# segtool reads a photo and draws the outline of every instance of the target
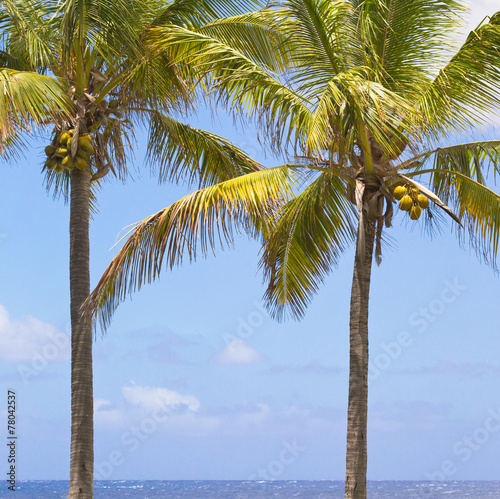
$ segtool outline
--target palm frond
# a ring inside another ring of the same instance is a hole
[[[446,204],[452,206],[458,215],[461,222],[457,227],[459,238],[462,243],[465,239],[465,234],[469,235],[469,243],[480,257],[497,269],[497,259],[500,240],[500,195],[481,183],[457,171],[449,170],[439,172],[441,186],[443,194],[442,199]]]
[[[248,56],[239,52],[216,39],[177,27],[152,29],[149,42],[155,51],[167,50],[175,63],[193,65],[200,74],[200,79],[211,77],[211,90],[217,97],[218,103],[226,106],[236,113],[245,112],[248,117],[259,116],[264,129],[263,133],[266,139],[278,148],[285,145],[295,134],[294,139],[298,140],[303,129],[307,128],[312,116],[306,100],[286,85],[277,77],[260,66]]]
[[[364,54],[364,64],[370,67],[377,75],[378,80],[388,88],[411,100],[416,100],[422,91],[435,77],[435,68],[443,66],[455,52],[455,40],[453,34],[462,26],[465,9],[460,1],[448,0],[374,0],[369,2],[361,2],[355,12],[358,16],[359,35],[366,47]]]
[[[293,55],[288,48],[288,41],[287,36],[281,29],[279,13],[275,10],[262,10],[228,18],[218,19],[195,30],[199,34],[218,41],[246,56],[261,66],[273,72],[285,71],[295,63]]]
[[[300,66],[291,77],[300,92],[305,94],[309,99],[313,99],[316,89],[325,85],[337,74],[347,71],[358,65],[363,65],[357,26],[356,10],[350,2],[339,0],[290,0],[277,3],[285,9],[281,15],[282,29],[300,62]]]
[[[454,176],[450,175],[450,200],[454,201],[469,237],[470,244],[476,251],[478,256],[497,269],[497,259],[500,240],[500,195],[476,181],[462,174],[456,172]],[[459,235],[463,241],[463,231],[459,230]]]
[[[139,223],[104,273],[88,302],[88,311],[98,317],[104,330],[109,323],[114,310],[128,294],[140,289],[142,285],[158,278],[163,267],[170,269],[182,263],[186,257],[192,262],[200,252],[204,256],[211,250],[233,244],[235,232],[243,230],[253,236],[266,233],[269,210],[276,204],[281,204],[291,197],[296,179],[294,171],[285,165],[248,174],[192,193],[165,209]]]
[[[42,70],[50,66],[54,60],[54,56],[50,46],[55,40],[57,20],[55,16],[57,12],[56,2],[35,0],[2,0],[2,15],[0,19],[0,27],[3,35],[4,49],[12,57],[16,57],[24,63],[29,60],[29,69],[38,68]]]
[[[355,238],[355,215],[345,196],[346,184],[336,176],[329,173],[323,173],[301,193],[292,199],[276,213],[272,229],[265,242],[261,263],[264,273],[264,279],[269,283],[265,296],[267,306],[272,315],[282,320],[288,313],[295,318],[303,317],[307,306],[332,268],[337,264],[339,256]]]
[[[0,145],[10,133],[15,132],[21,127],[28,127],[30,123],[40,124],[50,117],[58,113],[64,114],[71,109],[71,104],[58,81],[49,77],[30,72],[23,72],[7,69],[0,69]]]
[[[147,151],[148,159],[152,164],[159,166],[159,176],[161,181],[171,181],[178,182],[182,179],[187,180],[190,184],[197,183],[200,187],[216,184],[261,169],[260,165],[229,141],[212,133],[189,126],[161,113],[153,112],[150,121],[150,132]]]
[[[419,108],[428,121],[428,130],[435,134],[446,132],[463,131],[488,120],[488,113],[500,105],[500,26],[500,12],[491,17],[490,23],[479,26],[476,30],[472,31],[466,41],[458,52],[440,72],[418,101]]]
[[[381,148],[388,157],[396,153],[398,140],[410,135],[419,137],[424,124],[419,112],[405,99],[376,82],[370,80],[368,68],[360,68],[335,75],[328,83],[322,94],[308,133],[308,144],[311,149],[327,149],[331,142],[337,142],[343,138],[349,139],[349,129],[353,127],[356,131],[355,135],[351,135],[351,143],[346,144],[345,150],[351,151],[357,138],[362,146],[362,132],[359,128],[361,124]],[[369,149],[368,143],[363,149]]]
[[[494,177],[500,173],[500,141],[492,140],[475,142],[455,145],[426,152],[416,159],[409,159],[407,166],[418,162],[418,166],[415,171],[405,174],[409,177],[420,175],[429,175],[429,181],[432,191],[444,204],[449,206],[457,215],[462,224],[458,228],[461,239],[465,230],[469,235],[471,244],[484,259],[495,265],[500,237],[500,196],[487,186],[488,173],[491,168]]]
[[[397,167],[397,170],[403,170],[416,169],[417,172],[430,167],[433,169],[433,177],[432,184],[435,191],[439,196],[445,193],[440,185],[440,171],[445,173],[450,170],[457,171],[465,175],[475,179],[479,182],[484,184],[486,176],[490,167],[492,167],[494,175],[500,174],[500,140],[481,140],[428,150],[416,156],[406,160]]]

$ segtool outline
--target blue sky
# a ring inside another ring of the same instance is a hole
[[[264,287],[257,268],[259,245],[241,236],[235,248],[162,275],[161,281],[146,287],[120,307],[106,336],[96,341],[94,379],[95,399],[96,475],[103,478],[184,479],[343,479],[347,404],[349,299],[354,255],[352,247],[322,287],[301,322],[275,323],[261,306]],[[423,235],[417,222],[413,228],[399,215],[391,232],[393,247],[385,250],[382,265],[373,271],[370,314],[369,479],[498,479],[497,461],[500,435],[498,300],[500,279],[467,249],[461,250],[449,225],[434,239]],[[3,388],[18,391],[19,479],[67,479],[69,466],[70,367],[69,362],[68,207],[46,194],[39,171],[45,143],[41,138],[33,142],[25,160],[3,166],[0,229],[0,339],[0,382]],[[91,270],[94,285],[116,251],[112,248],[121,229],[166,206],[190,190],[185,186],[159,185],[144,168],[138,152],[136,182],[107,182],[99,194],[99,211],[91,225]],[[229,117],[213,121],[203,112],[192,122],[226,136],[266,165],[277,164],[275,158],[265,158],[252,130],[235,130]],[[494,2],[474,2],[474,19],[494,11]]]

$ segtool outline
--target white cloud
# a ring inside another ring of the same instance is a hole
[[[258,351],[243,340],[241,339],[234,339],[227,344],[222,350],[214,355],[211,360],[216,363],[221,364],[254,364],[261,361],[262,357]]]
[[[94,402],[94,414],[96,422],[105,425],[109,425],[115,427],[123,422],[123,412],[117,408],[113,406],[111,402],[107,400],[103,399],[95,399]]]
[[[94,415],[97,426],[111,428],[127,427],[138,422],[155,416],[155,414],[168,415],[168,422],[167,426],[183,424],[196,418],[201,405],[198,399],[191,395],[184,395],[166,388],[141,386],[131,381],[121,387],[123,397],[121,401],[114,403],[108,400],[98,398],[94,400]]]
[[[0,350],[0,360],[17,361],[32,360],[36,357],[48,360],[66,360],[70,358],[70,340],[69,336],[60,331],[56,326],[42,321],[31,315],[27,315],[20,320],[13,320],[4,306],[0,305],[0,343],[2,347]]]
[[[196,412],[200,408],[200,403],[197,398],[191,395],[183,395],[169,389],[158,387],[145,387],[138,385],[132,381],[127,385],[122,386],[122,393],[125,399],[129,404],[143,408],[147,411],[151,411],[158,407],[167,407],[170,409],[178,409],[184,406],[191,411]]]

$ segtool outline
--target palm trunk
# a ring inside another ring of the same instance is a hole
[[[346,465],[345,498],[354,499],[366,499],[367,444],[368,382],[368,307],[372,260],[375,232],[374,224],[365,217],[361,218],[358,230],[358,246],[361,232],[364,231],[364,251],[356,251],[351,297],[350,320],[350,357],[348,419]]]
[[[87,499],[93,497],[93,384],[92,361],[92,328],[89,320],[81,320],[81,307],[90,292],[89,247],[89,212],[90,190],[90,168],[82,171],[75,168],[71,174],[70,240],[70,277],[72,345],[71,362],[71,410],[72,414],[71,437],[71,453],[69,498]]]

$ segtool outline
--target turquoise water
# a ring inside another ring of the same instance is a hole
[[[147,481],[111,480],[95,482],[94,497],[99,499],[112,498],[139,498],[146,499],[169,498],[185,498],[202,499],[206,498],[235,499],[270,498],[280,499],[299,498],[343,498],[343,481],[273,481],[269,482],[249,481]],[[418,498],[500,498],[500,481],[458,481],[448,482],[382,481],[373,481],[368,483],[368,499],[403,498],[407,499]],[[41,499],[66,497],[68,489],[68,481],[21,481],[17,484],[15,494],[8,490],[5,481],[0,491],[0,497]]]

